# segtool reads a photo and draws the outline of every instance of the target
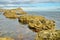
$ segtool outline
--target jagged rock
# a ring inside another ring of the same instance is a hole
[[[46,19],[45,17],[41,16],[34,16],[34,19],[37,20],[42,21]]]
[[[51,20],[43,20],[46,21],[42,23],[41,21],[33,20],[31,23],[30,21],[28,25],[29,29],[30,29],[36,32],[38,32],[44,30],[54,30],[55,28],[55,22]]]
[[[19,22],[24,24],[28,24],[28,27],[34,31],[35,29],[35,32],[43,30],[53,30],[55,27],[55,21],[46,19],[45,17],[39,16],[26,15],[22,15],[24,16],[21,16],[18,18]]]
[[[58,33],[57,34],[56,40],[60,40],[60,30],[59,30],[54,31]]]
[[[57,33],[55,31],[55,21],[44,18],[46,17],[40,16],[34,16],[28,15],[24,15],[22,16],[21,16],[18,18],[19,22],[24,24],[28,24],[28,28],[32,30],[32,31],[37,33],[37,35],[36,40],[54,40],[55,36],[56,38]]]
[[[25,15],[18,17],[18,21],[21,23],[26,24],[30,23],[29,22],[32,18],[32,16],[28,15]]]
[[[36,36],[35,40],[57,40],[58,34],[57,32],[50,30],[43,30],[39,32],[38,32]]]
[[[32,21],[31,23],[30,21],[28,25],[29,29],[30,29],[34,31],[35,32],[37,32],[43,29],[40,28],[42,27],[42,23],[41,23],[37,21]]]
[[[21,16],[18,18],[19,22],[23,23],[24,24],[28,24],[30,22],[35,20],[36,21],[44,20],[44,17],[40,16],[36,16],[28,15],[24,15],[22,16]]]

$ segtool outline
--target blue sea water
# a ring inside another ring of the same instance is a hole
[[[24,36],[24,40],[33,40],[35,36],[35,33],[30,30],[29,29],[27,26],[28,25],[23,25],[18,22],[18,19],[12,19],[4,18],[6,17],[2,14],[4,13],[0,13],[0,32],[2,32],[0,35],[0,36],[4,35],[2,36],[13,36],[14,37],[20,34],[22,34]],[[46,17],[48,19],[55,20],[56,24],[56,29],[60,29],[60,12],[55,12],[57,11],[53,12],[50,11],[50,12],[45,11],[47,12],[41,11],[29,11],[26,13],[33,15],[37,15]],[[12,32],[13,32],[13,33],[12,34]]]

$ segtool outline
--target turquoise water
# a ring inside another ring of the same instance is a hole
[[[12,19],[4,18],[6,17],[2,14],[4,13],[0,13],[0,32],[1,32],[0,36],[7,36],[16,37],[20,34],[24,35],[23,36],[23,39],[26,40],[33,40],[35,36],[35,33],[30,30],[27,26],[28,25],[23,25],[18,22],[18,19]],[[60,12],[34,12],[30,11],[32,12],[26,12],[32,15],[35,15],[44,16],[48,19],[51,19],[56,21],[56,29],[60,29],[60,24],[59,26],[60,22]],[[13,32],[13,33],[12,34],[12,32]]]

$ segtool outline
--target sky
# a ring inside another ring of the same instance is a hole
[[[0,8],[8,8],[6,9],[11,8],[21,7],[23,10],[30,11],[39,11],[37,10],[44,11],[60,11],[60,0],[0,0]]]

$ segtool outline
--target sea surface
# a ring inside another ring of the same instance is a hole
[[[24,25],[18,22],[18,19],[9,19],[4,17],[6,16],[2,15],[4,14],[0,12],[0,36],[9,36],[17,38],[20,34],[21,35],[23,36],[23,40],[33,40],[35,36],[36,33],[32,32],[28,27],[27,25]],[[55,12],[57,11],[53,12],[49,12],[45,11],[47,12],[41,11],[42,12],[38,11],[28,11],[27,13],[31,15],[35,15],[42,16],[46,17],[48,19],[55,20],[56,24],[56,29],[60,29],[60,12]]]

